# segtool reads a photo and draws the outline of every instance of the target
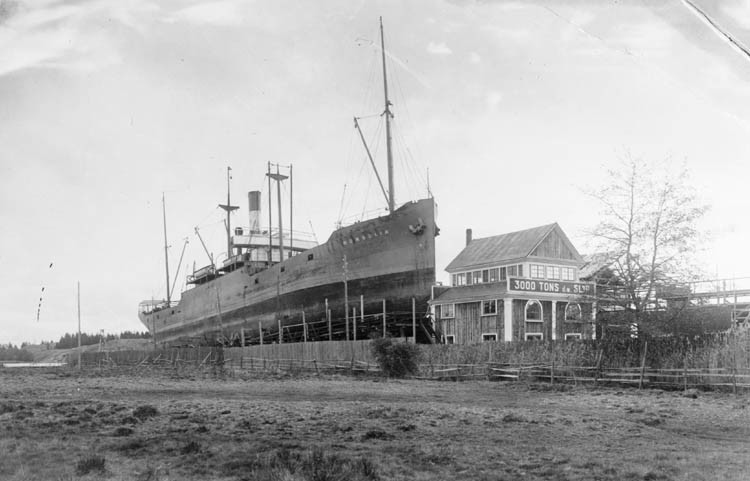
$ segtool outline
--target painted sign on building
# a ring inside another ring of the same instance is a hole
[[[568,282],[539,279],[511,278],[508,278],[508,291],[544,293],[557,294],[584,295],[594,295],[594,283]]]

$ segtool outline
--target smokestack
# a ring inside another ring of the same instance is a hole
[[[260,232],[260,226],[259,222],[261,209],[261,191],[248,191],[249,211],[249,229],[251,234]]]
[[[471,228],[467,228],[466,231],[466,246],[467,246],[471,243],[472,239],[472,230]]]

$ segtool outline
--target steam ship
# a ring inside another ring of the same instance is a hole
[[[376,168],[375,173],[388,206],[388,214],[336,229],[325,242],[319,245],[309,240],[295,238],[291,231],[285,234],[280,219],[278,229],[260,230],[260,191],[248,193],[250,227],[231,230],[230,215],[237,207],[231,205],[228,186],[226,205],[220,205],[227,213],[227,258],[220,266],[214,263],[194,271],[187,279],[189,288],[182,292],[178,302],[172,302],[169,286],[169,271],[167,263],[167,300],[144,301],[139,304],[139,318],[160,344],[242,344],[311,340],[363,338],[371,331],[411,337],[430,337],[429,323],[421,324],[429,310],[427,304],[435,277],[435,238],[439,232],[435,222],[435,205],[431,196],[396,208],[391,140],[391,103],[388,97],[382,18],[380,27],[385,99],[386,148],[388,163],[388,189],[384,187]],[[269,196],[271,180],[276,180],[279,193],[281,182],[290,177],[281,174],[278,165],[274,174],[268,164]],[[422,328],[415,331],[416,320]]]

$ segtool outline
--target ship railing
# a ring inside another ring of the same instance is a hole
[[[368,220],[388,214],[388,210],[383,208],[379,208],[371,210],[362,212],[357,214],[342,218],[338,220],[335,224],[335,228],[337,229],[358,223],[363,221]]]

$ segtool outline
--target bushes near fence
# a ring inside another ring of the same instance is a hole
[[[450,345],[407,345],[401,340],[390,341],[391,347],[401,345],[418,352],[420,362],[415,376],[428,379],[450,379],[537,380],[555,382],[583,383],[587,382],[680,387],[715,386],[742,388],[750,387],[750,333],[726,333],[718,335],[688,338],[617,339],[570,341],[493,342],[470,346]],[[188,348],[141,351],[87,352],[82,357],[83,366],[147,366],[160,365],[222,368],[233,373],[251,371],[368,372],[382,370],[371,347],[373,340],[359,341],[331,341],[264,345],[239,348]]]

